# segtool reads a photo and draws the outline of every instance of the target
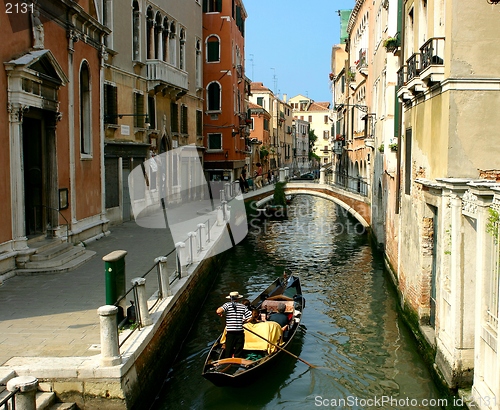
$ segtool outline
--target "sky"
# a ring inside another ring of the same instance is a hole
[[[340,19],[336,10],[353,8],[356,0],[244,0],[244,5],[248,15],[245,30],[245,42],[246,76],[255,82],[261,82],[282,98],[285,93],[290,98],[300,94],[308,97],[317,102],[332,101],[328,75],[331,70],[331,50],[333,45],[339,43],[340,33]]]

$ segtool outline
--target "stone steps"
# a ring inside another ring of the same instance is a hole
[[[42,237],[38,238],[34,238],[28,241],[29,248],[21,252],[16,258],[16,262],[17,268],[13,274],[23,276],[31,276],[39,274],[49,274],[66,272],[76,268],[87,261],[95,255],[94,251],[86,250],[84,246],[71,244],[64,241],[60,238],[47,238]]]
[[[37,391],[36,396],[36,410],[77,410],[76,403],[65,403],[57,402],[57,398],[54,392],[49,392]],[[9,394],[5,387],[8,381],[16,376],[15,371],[10,372],[5,374],[0,374],[0,401],[4,398]],[[6,408],[10,408],[8,401]]]

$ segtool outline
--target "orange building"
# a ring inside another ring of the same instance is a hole
[[[242,0],[203,0],[204,79],[205,103],[204,112],[204,144],[206,148],[204,163],[207,179],[211,181],[233,181],[237,179],[245,163],[247,152],[250,119],[247,113],[249,82],[245,76],[244,47],[245,21],[247,16]]]
[[[252,123],[250,129],[251,153],[251,160],[250,175],[253,175],[254,167],[257,162],[262,163],[263,170],[266,172],[270,169],[269,161],[272,148],[271,146],[270,127],[271,115],[261,106],[250,102],[249,107]],[[258,141],[258,145],[254,143]]]
[[[0,106],[3,110],[0,115],[0,180],[0,254],[0,274],[24,265],[35,250],[38,239],[46,237],[56,241],[67,236],[70,241],[77,242],[103,234],[107,229],[107,221],[103,213],[102,176],[101,87],[101,68],[105,54],[102,49],[107,30],[99,23],[100,19],[91,1],[69,2],[46,0],[39,5],[28,2],[24,6],[9,10],[9,2],[0,4],[0,37],[5,39],[0,50]]]

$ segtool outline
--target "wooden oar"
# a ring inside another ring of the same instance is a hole
[[[267,339],[266,338],[251,330],[246,327],[244,327],[244,329],[255,335],[274,346],[295,358],[301,361],[312,368],[316,368],[318,367],[309,363],[303,359],[297,356],[285,349]]]

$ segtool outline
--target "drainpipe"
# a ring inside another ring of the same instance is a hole
[[[395,213],[399,214],[400,210],[401,194],[401,154],[402,150],[401,139],[401,132],[403,124],[402,121],[402,103],[398,100],[397,95],[398,90],[396,85],[394,92],[395,92],[395,111],[394,132],[397,138],[398,147],[397,154],[396,179],[396,194]],[[400,46],[400,68],[404,63],[404,34],[405,36],[403,20],[403,6],[404,8],[403,0],[398,0],[398,7],[397,18],[398,30],[397,35],[399,35]],[[402,60],[403,64],[401,64]]]

